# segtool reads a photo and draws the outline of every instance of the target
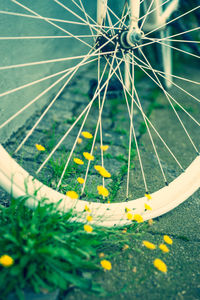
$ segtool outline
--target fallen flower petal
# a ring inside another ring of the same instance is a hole
[[[165,263],[160,259],[155,259],[154,262],[154,266],[160,271],[166,273],[167,271],[167,267]]]

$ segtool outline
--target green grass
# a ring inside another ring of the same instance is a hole
[[[121,229],[109,228],[109,229],[93,226],[93,232],[87,233],[84,229],[83,224],[70,222],[70,218],[76,216],[71,209],[66,213],[59,212],[56,205],[46,203],[45,199],[33,210],[25,207],[28,196],[12,200],[8,208],[0,206],[0,233],[1,237],[0,242],[1,255],[6,254],[13,258],[14,262],[10,267],[4,267],[0,265],[0,291],[2,300],[7,299],[7,295],[12,292],[16,293],[16,299],[23,299],[22,289],[30,289],[38,293],[43,289],[50,291],[58,288],[65,292],[69,287],[76,287],[96,293],[105,294],[105,291],[93,281],[94,272],[101,269],[100,262],[99,253],[104,251],[106,260],[112,259],[113,255],[120,251],[125,244],[130,244],[129,238],[131,234],[137,237],[139,227],[143,232],[145,224],[140,226],[135,223],[129,228],[126,236]]]

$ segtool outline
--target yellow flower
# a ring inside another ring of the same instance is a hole
[[[110,204],[110,200],[108,200],[107,203]]]
[[[106,188],[101,185],[102,186],[97,186],[97,188],[99,195],[101,195],[105,197],[107,197],[109,195],[109,191],[106,189],[108,188]]]
[[[149,205],[145,203],[145,209],[148,210],[152,210],[152,209]]]
[[[74,161],[76,164],[83,165],[84,163],[81,159],[77,158],[74,158]]]
[[[94,230],[93,229],[90,225],[85,224],[84,226],[84,230],[89,233],[90,233]]]
[[[36,149],[39,151],[45,151],[45,147],[39,144],[35,144]]]
[[[141,215],[137,214],[135,214],[133,218],[133,220],[137,221],[138,223],[142,223],[144,221]]]
[[[99,257],[102,258],[106,255],[102,252],[100,254],[99,252]]]
[[[84,138],[89,139],[93,138],[93,135],[90,133],[86,131],[84,131],[81,133]]]
[[[155,259],[154,262],[154,266],[160,271],[165,273],[166,271],[167,273],[167,267],[165,263],[161,260],[159,259]]]
[[[168,253],[166,252],[170,252],[169,251],[168,247],[164,244],[160,244],[159,247],[162,251]]]
[[[111,177],[111,174],[103,167],[99,165],[95,165],[94,168],[98,171],[100,175],[104,177],[109,178]]]
[[[156,247],[157,246],[152,243],[148,241],[145,241],[144,239],[143,244],[143,245],[149,249],[154,250]]]
[[[109,146],[107,145],[102,145],[101,147],[100,145],[101,150],[105,151],[108,150]]]
[[[86,204],[84,210],[88,212],[91,212],[91,210]]]
[[[110,261],[106,260],[102,260],[101,262],[101,266],[106,270],[111,270],[112,269],[112,265],[111,265]]]
[[[99,172],[102,177],[109,178],[111,177],[111,175],[104,167],[103,169],[99,171]]]
[[[132,210],[127,207],[125,207],[125,212],[127,213],[131,211]]]
[[[84,179],[80,177],[78,177],[77,180],[80,184],[83,184],[84,183]]]
[[[104,168],[100,165],[96,165],[94,166],[95,170],[99,171]]]
[[[65,194],[72,199],[78,199],[78,194],[74,191],[69,191]]]
[[[127,228],[124,228],[122,231],[122,233],[126,233],[127,232]]]
[[[78,138],[77,143],[80,144],[82,143],[82,138]]]
[[[94,156],[87,152],[83,152],[83,156],[88,160],[94,160]]]
[[[145,197],[149,200],[153,199],[152,198],[150,194],[146,193],[145,192]]]
[[[137,271],[136,265],[134,268],[133,266],[132,272],[136,273]]]
[[[133,220],[133,214],[131,213],[127,213],[126,217],[127,217],[128,220]]]
[[[128,249],[129,247],[129,245],[125,244],[122,249],[122,251],[124,251]]]
[[[153,220],[151,219],[148,220],[148,225],[151,226],[153,225]]]
[[[173,242],[171,238],[167,235],[163,235],[165,236],[163,237],[165,242],[166,242],[166,243],[171,245]]]
[[[13,258],[8,255],[4,254],[6,255],[2,255],[0,258],[0,264],[5,267],[9,267],[13,265],[14,261]]]
[[[86,219],[89,223],[90,222],[93,220],[93,217],[89,215],[86,217]]]

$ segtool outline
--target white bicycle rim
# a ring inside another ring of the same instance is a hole
[[[1,145],[0,150],[0,163],[1,167],[0,174],[0,180],[4,189],[15,197],[25,196],[29,196],[27,203],[28,206],[33,207],[43,198],[47,198],[49,203],[56,203],[62,199],[59,208],[61,211],[66,212],[72,208],[78,214],[76,217],[76,221],[85,222],[84,213],[86,204],[90,208],[94,220],[91,222],[96,225],[109,227],[116,226],[122,226],[130,224],[132,222],[127,220],[126,211],[126,207],[132,210],[134,214],[141,214],[144,220],[152,219],[168,212],[183,202],[195,192],[200,186],[200,157],[197,157],[186,170],[186,171],[167,186],[152,194],[152,198],[150,201],[152,211],[145,211],[144,205],[147,201],[145,197],[122,203],[118,203],[106,204],[90,202],[79,200],[74,200],[46,186],[31,176],[13,160]]]

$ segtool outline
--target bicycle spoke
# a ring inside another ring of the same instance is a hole
[[[71,21],[60,19],[51,18],[47,17],[38,16],[30,15],[19,13],[12,12],[8,11],[4,11],[0,10],[0,14],[3,14],[15,16],[23,17],[35,19],[47,20],[47,19],[51,21],[65,23],[75,25],[88,26],[87,24],[79,22]]]
[[[101,164],[103,168],[104,166],[104,162],[103,145],[103,138],[102,123],[102,119],[100,119],[100,143],[101,159]],[[98,86],[100,86],[101,81],[100,76],[101,72],[99,71],[101,71],[101,67],[100,62],[101,57],[99,55],[98,60]],[[101,104],[101,96],[99,93],[98,98],[98,102],[99,110],[100,112]],[[105,186],[105,181],[103,175],[102,177],[102,184],[104,188]],[[102,72],[102,76],[104,75]]]
[[[165,1],[159,5],[155,6],[157,7],[151,10],[147,13],[139,18],[139,21],[143,20],[145,18],[153,12],[154,12],[159,8],[163,6],[167,3],[171,1],[169,0],[167,0]],[[141,27],[142,29],[142,26]]]
[[[130,121],[129,138],[129,144],[128,161],[127,178],[126,192],[126,196],[127,200],[129,196],[129,190],[130,178],[130,174],[131,158],[132,140],[132,130],[131,123]],[[133,105],[134,101],[133,100],[135,89],[134,74],[135,68],[134,64],[134,60],[133,59],[132,70],[132,85],[131,102],[131,108],[130,113],[132,122],[133,124]],[[126,94],[126,91],[125,92]]]
[[[152,6],[153,5],[155,0],[152,0],[148,8],[146,13],[143,17],[142,24],[141,22],[140,29],[142,29],[146,20],[146,19],[150,12],[150,10]]]
[[[75,38],[73,37],[82,38],[87,38],[96,37],[99,35],[82,35],[66,36],[62,35],[64,36],[26,36],[10,37],[0,37],[0,40],[22,40],[39,39],[58,39]]]
[[[81,55],[79,56],[69,57],[53,59],[51,60],[46,60],[34,62],[24,63],[25,64],[20,64],[5,66],[0,67],[0,70],[4,70],[16,68],[27,67],[36,65],[52,63],[59,62],[75,60],[84,58],[87,55]],[[110,52],[106,52],[98,54],[95,52],[90,55],[90,57],[101,55],[111,54],[114,52],[112,51],[108,51]],[[102,47],[106,45],[108,43],[105,43]]]
[[[178,48],[168,44],[162,42],[158,40],[156,40],[156,43],[158,43],[165,46],[178,51],[191,56],[198,58],[200,58],[200,56],[197,55],[184,50]]]
[[[89,22],[89,19],[84,7],[82,2],[83,1],[79,0],[82,10],[85,16],[86,21],[89,25],[90,31],[93,37],[94,42],[95,41],[95,37],[99,36],[98,35],[94,35],[94,32]]]

